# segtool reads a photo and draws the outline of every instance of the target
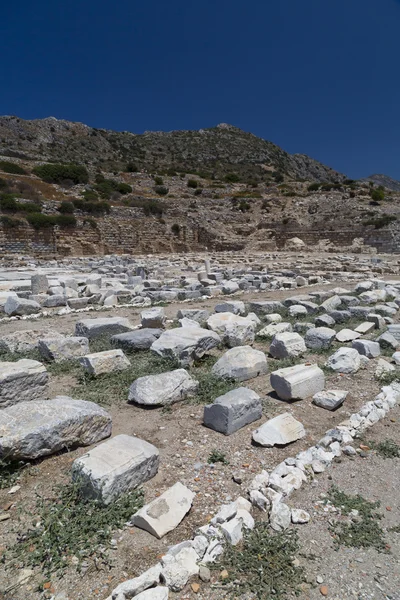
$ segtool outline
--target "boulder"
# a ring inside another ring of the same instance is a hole
[[[356,373],[360,368],[361,364],[360,359],[360,355],[356,349],[343,347],[338,349],[334,354],[329,357],[326,363],[326,366],[337,372],[342,373]]]
[[[325,391],[319,392],[313,396],[313,404],[320,407],[331,411],[335,410],[342,405],[348,394],[348,391],[338,390],[327,390]]]
[[[279,398],[284,400],[301,399],[307,398],[324,389],[325,383],[325,379],[323,371],[316,365],[301,364],[277,370],[271,373],[271,385],[276,392]]]
[[[151,346],[151,350],[160,356],[167,359],[178,361],[181,366],[188,366],[195,360],[201,357],[213,348],[219,345],[221,341],[219,336],[214,332],[200,328],[188,327],[183,327],[165,331]]]
[[[41,400],[45,399],[47,395],[48,373],[43,364],[34,360],[22,359],[15,362],[0,362],[0,408],[5,408],[21,402]]]
[[[38,347],[40,354],[45,360],[59,362],[66,360],[71,360],[83,356],[89,352],[89,345],[87,337],[65,337],[61,336],[51,337],[50,336],[39,340]]]
[[[94,444],[111,435],[112,419],[105,410],[94,403],[81,400],[75,400],[66,396],[58,396],[51,400],[41,400],[30,402],[21,402],[0,411],[0,458],[5,456],[9,460],[34,460],[66,449]]]
[[[34,300],[30,300],[23,298],[9,296],[4,306],[4,312],[9,316],[21,316],[35,314],[40,312],[41,308],[40,304]]]
[[[271,339],[278,334],[292,331],[292,324],[285,322],[280,322],[276,323],[272,323],[266,326],[257,333],[257,337]]]
[[[285,332],[276,335],[273,339],[269,349],[269,352],[273,358],[280,359],[290,357],[298,357],[305,353],[307,349],[303,338],[298,333],[292,332]]]
[[[230,435],[244,426],[261,418],[262,414],[262,407],[260,398],[257,393],[247,388],[240,387],[225,394],[215,399],[213,403],[204,407],[204,425],[214,430],[222,433],[226,435]]]
[[[25,353],[30,352],[38,348],[39,340],[50,335],[49,331],[32,329],[30,330],[22,330],[7,334],[2,335],[0,339],[0,349],[7,352],[14,353]]]
[[[119,317],[111,317],[107,318],[85,319],[77,322],[75,328],[75,335],[87,337],[89,340],[101,337],[110,337],[114,335],[132,330],[132,326],[127,318]]]
[[[217,304],[214,309],[216,313],[228,312],[232,313],[236,315],[244,315],[246,311],[244,302],[240,301],[228,301]]]
[[[155,446],[137,437],[121,434],[97,446],[73,462],[72,469],[72,477],[79,485],[85,497],[99,500],[106,505],[112,502],[122,495],[138,487],[156,475],[159,464],[159,451]]]
[[[231,348],[248,344],[252,344],[254,341],[254,334],[255,326],[254,322],[248,319],[229,312],[223,312],[219,313],[216,313],[210,316],[207,321],[208,328],[218,334],[224,344]]]
[[[133,515],[131,520],[134,525],[149,532],[157,538],[160,539],[168,533],[176,528],[183,519],[191,507],[195,494],[181,483],[179,481],[160,496],[140,509]]]
[[[269,314],[275,313],[286,314],[287,310],[285,306],[279,301],[253,301],[248,304],[248,310],[255,313],[258,317],[262,318]]]
[[[67,301],[66,297],[62,294],[63,295],[53,295],[49,296],[42,302],[42,306],[46,308],[51,308],[63,306],[66,306],[67,302]]]
[[[240,288],[239,287],[238,283],[233,281],[227,281],[223,283],[222,288],[222,293],[226,295],[232,294],[238,292]]]
[[[119,371],[129,368],[131,364],[121,349],[114,349],[95,353],[88,354],[78,359],[83,368],[89,373],[96,376],[103,374]]]
[[[335,324],[335,319],[329,314],[323,314],[317,317],[316,317],[314,322],[316,328],[324,327],[328,328],[332,328]]]
[[[164,308],[160,307],[154,307],[141,312],[141,324],[143,328],[153,328],[157,329],[164,328],[166,319],[165,314]]]
[[[359,338],[360,336],[361,338],[361,333],[348,329],[341,329],[336,335],[336,340],[341,343],[349,342]]]
[[[32,294],[35,295],[43,293],[47,293],[48,287],[49,289],[49,284],[48,279],[46,275],[41,273],[38,273],[31,276],[31,286]]]
[[[305,336],[305,343],[307,348],[316,350],[329,348],[336,336],[336,330],[326,327],[315,327],[317,328],[308,329]]]
[[[172,404],[176,402],[184,400],[189,397],[194,395],[198,387],[198,381],[192,378],[186,370],[182,369],[172,371],[159,374],[141,377],[135,380],[130,387],[129,392],[128,401],[147,406],[162,406]]]
[[[391,333],[387,332],[385,332],[376,339],[376,342],[378,342],[381,348],[385,348],[389,350],[395,351],[399,348],[400,343]]]
[[[177,313],[177,320],[185,318],[196,321],[200,325],[204,325],[209,317],[209,311],[206,309],[180,309]]]
[[[252,437],[253,441],[258,444],[265,447],[272,447],[276,445],[283,446],[300,439],[305,436],[305,431],[304,426],[289,413],[284,413],[266,422],[253,432]]]
[[[266,356],[263,352],[253,349],[249,346],[240,346],[231,349],[221,356],[212,368],[212,373],[218,377],[228,379],[232,379],[238,381],[245,381],[264,374],[268,373],[268,368]]]
[[[163,329],[149,328],[144,328],[115,335],[111,337],[111,344],[124,350],[133,351],[148,350],[155,341],[160,337],[164,330]]]
[[[365,356],[368,358],[377,358],[380,354],[380,343],[369,340],[356,340],[352,342],[352,348],[356,350],[360,354]]]
[[[284,530],[288,528],[291,522],[291,510],[287,505],[282,502],[273,502],[269,517],[270,519],[270,527],[276,531],[280,531]]]
[[[400,344],[400,324],[389,324],[388,327],[388,332],[395,337],[398,341]]]

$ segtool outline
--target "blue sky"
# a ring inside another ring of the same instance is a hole
[[[227,122],[274,142],[290,152],[305,153],[355,178],[383,172],[400,180],[400,0],[203,0],[195,2],[188,0],[115,0],[21,1],[3,5],[0,26],[2,57],[0,68],[0,114],[12,114],[29,119],[50,116],[84,122],[92,126],[137,132],[149,130],[196,129]]]

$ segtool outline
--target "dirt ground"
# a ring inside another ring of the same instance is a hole
[[[161,409],[144,410],[116,397],[107,408],[113,417],[113,435],[123,433],[140,437],[154,444],[160,451],[160,468],[157,476],[143,486],[147,503],[179,480],[197,493],[192,509],[178,528],[160,540],[139,529],[127,527],[115,534],[116,543],[110,551],[113,566],[100,571],[91,563],[78,578],[74,568],[69,568],[61,580],[54,576],[51,583],[56,599],[81,600],[104,600],[120,581],[136,576],[155,563],[170,545],[191,537],[196,527],[205,524],[221,504],[246,493],[247,482],[264,467],[269,471],[286,457],[294,455],[318,441],[327,430],[342,421],[379,392],[379,386],[373,377],[374,368],[359,371],[355,376],[330,374],[326,376],[326,389],[346,389],[349,394],[342,408],[332,413],[316,407],[309,400],[289,403],[279,400],[271,389],[268,375],[244,383],[263,398],[264,413],[262,419],[227,437],[202,426],[203,405],[188,403],[175,404],[169,413]],[[400,582],[398,568],[389,557],[363,556],[363,562],[356,560],[361,554],[334,553],[325,521],[327,517],[312,508],[316,496],[337,478],[346,491],[367,489],[367,498],[385,494],[384,505],[390,504],[393,510],[384,517],[399,522],[398,505],[400,460],[386,461],[370,455],[367,459],[344,459],[318,478],[317,484],[300,491],[290,500],[293,505],[308,510],[313,517],[310,525],[301,527],[303,547],[321,551],[321,559],[306,568],[313,575],[315,567],[328,583],[331,597],[343,600],[354,598],[361,600],[385,598],[374,584],[376,569],[373,563],[381,563],[388,574],[384,581],[387,598],[398,600],[400,596],[392,595]],[[87,448],[79,449],[47,458],[22,472],[19,491],[10,497],[7,490],[0,490],[0,507],[12,502],[10,519],[0,523],[0,551],[15,541],[17,531],[29,522],[35,510],[35,492],[49,497],[53,485],[69,481],[69,468],[74,460],[86,452]],[[305,425],[307,437],[287,447],[266,449],[251,444],[251,432],[269,418],[287,410]],[[127,316],[134,325],[140,324],[140,309],[114,308],[108,311],[58,316],[37,321],[15,321],[0,324],[1,333],[31,328],[55,330],[67,334],[73,333],[76,320],[99,316]],[[35,582],[41,578],[38,573],[25,584],[3,594],[15,581],[16,573],[0,567],[0,598],[7,600],[20,600],[50,598],[52,593],[37,590]],[[248,300],[280,299],[317,289],[329,289],[338,285],[337,284],[242,296],[235,299]],[[213,308],[223,297],[203,302],[173,303],[164,307],[168,318],[175,319],[178,308]],[[69,394],[74,384],[74,376],[50,376],[51,397],[60,394]],[[214,448],[223,451],[229,460],[229,464],[208,465],[207,459]],[[397,427],[387,418],[385,424],[379,424],[375,429],[383,435],[390,427],[392,437],[400,435]],[[224,598],[224,592],[209,587],[196,597],[216,599]],[[336,343],[329,354],[306,354],[305,360],[324,364],[326,357],[341,345]],[[193,598],[196,594],[186,591],[170,596],[178,599]],[[304,600],[320,597],[320,592],[311,588],[304,596]],[[253,347],[268,352],[268,342],[257,343]],[[242,480],[241,486],[234,482],[232,476],[239,475]],[[269,359],[271,372],[276,368],[276,361]],[[368,577],[361,574],[368,561]],[[367,588],[380,595],[365,595]],[[359,588],[359,579],[365,587]]]

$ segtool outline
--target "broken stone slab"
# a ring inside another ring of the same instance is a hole
[[[121,583],[114,589],[109,600],[124,600],[136,597],[141,593],[150,588],[154,590],[153,586],[159,584],[162,567],[160,563],[150,568],[139,576]]]
[[[341,330],[336,334],[336,340],[339,342],[343,343],[352,341],[361,337],[361,334],[355,331],[346,328]]]
[[[232,379],[238,381],[245,381],[267,373],[268,369],[267,359],[264,353],[249,346],[240,346],[231,349],[221,356],[212,368],[212,373],[218,377],[226,379]]]
[[[160,539],[178,526],[190,509],[195,495],[193,492],[181,483],[179,481],[160,496],[140,509],[133,515],[131,520],[134,525],[146,531]]]
[[[216,313],[228,312],[232,313],[236,315],[244,315],[246,311],[244,302],[240,301],[228,301],[217,304],[214,308]]]
[[[208,405],[204,407],[204,425],[214,430],[222,433],[226,435],[230,435],[244,426],[261,418],[262,414],[262,407],[260,397],[254,391],[244,387],[240,387],[225,394],[215,399],[213,404]]]
[[[335,319],[329,314],[323,314],[317,317],[316,317],[314,322],[316,328],[323,327],[332,328],[335,324]]]
[[[163,329],[149,328],[144,328],[115,335],[111,337],[111,344],[125,350],[133,351],[148,350],[155,341],[160,337],[164,330]]]
[[[169,594],[169,588],[162,586],[157,586],[157,587],[143,591],[143,592],[136,596],[135,595],[136,600],[168,600]]]
[[[255,301],[248,304],[248,310],[255,313],[258,317],[263,318],[269,314],[275,313],[286,314],[288,309],[279,301]]]
[[[324,389],[325,385],[325,379],[323,371],[316,365],[299,364],[297,365],[277,370],[270,374],[271,385],[276,392],[279,398],[284,400],[301,399],[307,398]]]
[[[141,324],[143,328],[153,328],[157,329],[164,328],[166,319],[165,314],[164,308],[160,307],[154,307],[141,312]]]
[[[271,339],[278,334],[292,331],[292,327],[291,323],[281,322],[276,323],[272,323],[268,325],[262,329],[257,333],[257,337]]]
[[[21,316],[35,314],[40,312],[41,308],[40,304],[34,300],[30,300],[23,298],[9,296],[4,306],[4,312],[9,316]]]
[[[78,360],[82,367],[89,373],[96,376],[103,374],[119,371],[129,368],[131,364],[121,349],[112,349],[114,350],[109,350],[88,354],[79,358]]]
[[[293,442],[305,436],[305,431],[304,426],[289,413],[284,413],[266,422],[259,428],[253,432],[252,437],[254,442],[264,447],[272,447],[276,445],[282,446]]]
[[[381,348],[385,348],[393,351],[397,350],[400,344],[400,343],[391,333],[387,332],[385,332],[376,339],[376,342],[378,342]]]
[[[229,312],[223,312],[219,313],[216,313],[210,316],[207,321],[207,327],[219,335],[224,344],[231,348],[233,347],[246,345],[254,343],[255,333],[254,335],[255,325],[253,321]]]
[[[48,296],[42,303],[42,306],[46,308],[58,307],[62,306],[66,306],[67,302],[66,296],[62,295],[50,295],[52,296]]]
[[[163,566],[161,574],[161,579],[171,591],[177,592],[183,589],[188,582],[189,578],[199,573],[199,557],[193,547],[184,547],[175,555],[167,554],[162,557],[161,562]]]
[[[370,333],[375,327],[374,323],[367,321],[366,321],[358,325],[355,329],[355,331],[360,334],[363,335]]]
[[[308,329],[305,336],[305,344],[307,348],[316,350],[329,348],[336,336],[336,330],[326,327],[315,327],[317,328]]]
[[[59,362],[66,360],[71,360],[83,356],[89,352],[89,345],[87,337],[65,337],[61,336],[51,337],[50,336],[39,340],[38,349],[41,355],[45,360]]]
[[[49,289],[49,284],[48,279],[46,275],[41,273],[38,273],[31,276],[31,286],[32,294],[35,295],[43,293],[47,293],[48,287]]]
[[[47,395],[48,373],[44,365],[38,361],[27,359],[22,359],[15,362],[0,362],[0,408],[5,408],[21,402],[30,401],[41,400],[45,399]]]
[[[189,397],[194,395],[198,388],[199,383],[189,375],[187,371],[183,369],[177,369],[172,371],[159,374],[141,377],[135,380],[130,387],[129,392],[128,401],[147,406],[162,406],[172,404],[176,402],[184,400]]]
[[[177,320],[181,319],[186,318],[196,321],[200,325],[204,325],[210,315],[208,309],[180,309],[177,313]]]
[[[290,357],[298,357],[305,353],[307,349],[303,338],[298,333],[292,332],[285,332],[276,335],[273,339],[269,349],[269,352],[273,358],[280,359]]]
[[[120,496],[136,488],[155,476],[159,466],[159,451],[155,446],[137,437],[121,434],[97,446],[84,455],[74,461],[72,467],[72,480],[78,483],[85,497],[96,499],[107,505],[114,501]]]
[[[89,340],[101,337],[107,337],[132,330],[132,326],[127,318],[119,317],[110,317],[108,318],[85,319],[77,322],[75,328],[75,335],[87,337]]]
[[[274,502],[272,506],[269,517],[270,521],[270,527],[276,531],[281,531],[286,529],[290,526],[291,520],[291,509],[287,505],[282,502]]]
[[[380,354],[380,343],[369,340],[356,340],[352,342],[352,346],[358,353],[367,357],[368,358],[377,358]]]
[[[151,350],[163,358],[175,360],[183,367],[190,365],[195,360],[200,358],[210,350],[221,343],[220,337],[214,332],[200,328],[188,327],[182,327],[165,331],[152,345]]]
[[[348,391],[338,390],[328,390],[319,392],[313,396],[313,404],[322,408],[332,411],[336,410],[340,406],[342,405],[348,395]]]
[[[301,509],[292,509],[291,511],[291,515],[292,523],[297,524],[305,524],[309,522],[311,517],[309,513]]]
[[[382,378],[385,374],[396,370],[395,366],[391,364],[387,361],[383,359],[378,359],[376,368],[375,373],[375,377],[378,379]],[[399,374],[399,380],[400,378],[400,372]]]
[[[360,355],[356,349],[352,348],[339,348],[334,354],[329,357],[326,363],[326,366],[337,372],[347,374],[352,373],[356,373],[360,369],[361,363],[360,359]]]
[[[381,329],[385,327],[385,321],[382,315],[378,314],[371,313],[367,315],[367,321],[373,323],[375,329]]]
[[[50,335],[49,331],[45,330],[20,330],[22,331],[17,331],[7,334],[2,335],[0,339],[0,349],[12,353],[23,353],[30,352],[38,348],[39,339]]]
[[[389,324],[388,327],[388,332],[395,337],[398,342],[400,343],[400,324]]]
[[[98,442],[111,435],[112,422],[111,417],[105,410],[94,403],[81,400],[75,400],[67,396],[58,396],[51,400],[43,400],[19,403],[0,411],[0,458],[6,458],[11,461],[16,460],[34,460],[66,449],[90,445]]]

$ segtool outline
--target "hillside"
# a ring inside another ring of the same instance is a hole
[[[400,181],[394,179],[386,175],[382,174],[374,174],[362,180],[363,181],[372,182],[378,186],[382,186],[390,190],[400,192]]]
[[[48,256],[89,255],[113,253],[140,253],[238,250],[271,251],[292,248],[338,252],[355,251],[370,251],[400,252],[400,193],[366,182],[349,180],[306,156],[288,154],[273,144],[227,125],[195,132],[146,133],[139,135],[94,129],[81,124],[52,119],[26,121],[13,117],[1,117],[0,125],[0,255],[17,254]],[[299,238],[304,242],[293,246],[292,238]]]
[[[74,123],[49,117],[45,119],[28,121],[12,116],[0,117],[0,155],[31,160],[58,161],[84,163],[107,171],[124,170],[128,164],[131,169],[157,171],[168,169],[182,172],[201,171],[210,176],[220,177],[232,172],[237,173],[243,178],[262,180],[270,173],[278,172],[296,179],[337,182],[343,180],[344,176],[305,155],[291,155],[272,143],[229,125],[221,124],[214,128],[195,131],[149,132],[142,134],[96,129],[80,123]]]

